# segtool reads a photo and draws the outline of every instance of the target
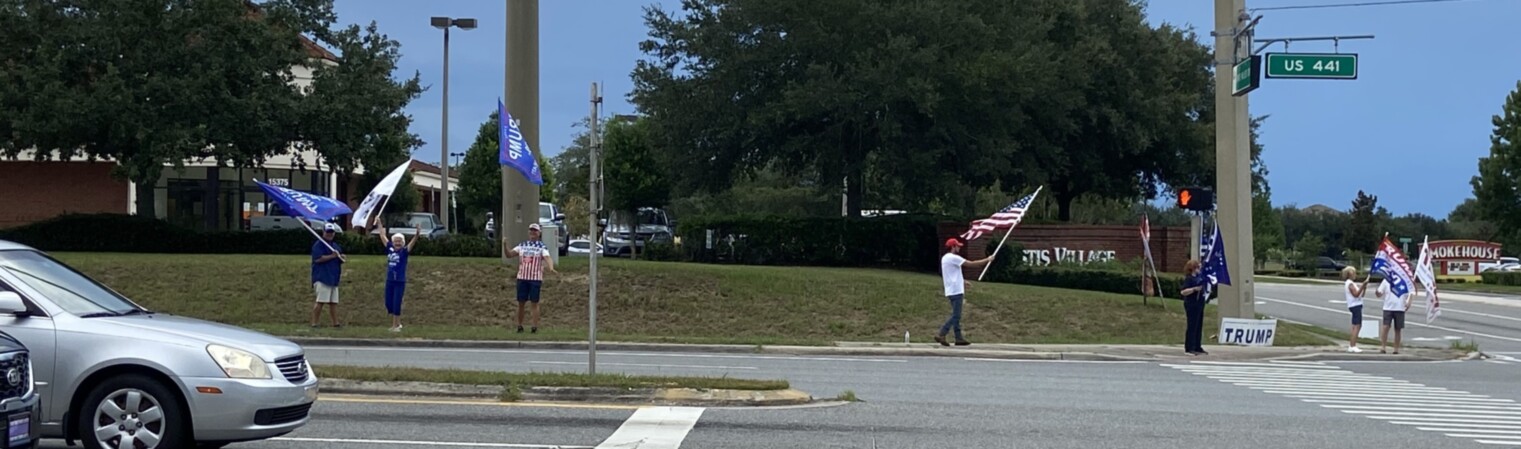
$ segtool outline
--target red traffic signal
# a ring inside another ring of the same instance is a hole
[[[1177,196],[1177,207],[1192,211],[1208,211],[1213,209],[1214,205],[1214,196],[1212,191],[1208,189],[1199,187],[1187,187],[1179,190]]]

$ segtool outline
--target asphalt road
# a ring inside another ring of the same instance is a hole
[[[771,409],[562,407],[425,400],[324,397],[315,409],[311,425],[281,439],[233,446],[251,448],[464,447],[531,448],[561,447],[812,448],[1038,447],[1042,448],[1389,447],[1462,448],[1521,446],[1521,393],[1515,387],[1521,364],[1492,362],[1232,363],[1179,359],[1176,363],[993,361],[940,357],[886,358],[602,352],[598,357],[600,370],[634,373],[694,374],[790,379],[795,387],[824,398],[852,389],[864,403]],[[585,354],[570,351],[308,348],[308,356],[317,364],[385,365],[510,370],[584,370]]]
[[[1498,295],[1475,295],[1453,292],[1442,304],[1440,317],[1428,324],[1423,297],[1417,295],[1407,316],[1405,340],[1409,344],[1438,347],[1447,347],[1452,340],[1475,341],[1483,352],[1500,355],[1521,355],[1521,298]],[[1284,319],[1309,323],[1333,329],[1350,329],[1350,316],[1346,308],[1340,284],[1307,285],[1258,282],[1256,286],[1257,312]],[[1382,315],[1382,302],[1369,295],[1365,298],[1364,313],[1364,333],[1376,338],[1378,321]],[[1463,295],[1480,296],[1485,302],[1464,301],[1456,298]]]

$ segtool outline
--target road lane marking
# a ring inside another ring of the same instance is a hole
[[[1521,441],[1510,441],[1488,440],[1474,440],[1481,444],[1496,445],[1500,445],[1521,446]]]
[[[653,353],[602,351],[600,355],[610,357],[626,356],[631,357],[659,357],[773,360],[866,362],[873,363],[906,363],[908,360],[896,359],[841,357],[768,356],[758,355],[697,354],[687,353]],[[585,351],[520,350],[514,349],[429,348],[365,347],[322,346],[306,346],[306,350],[389,352],[445,352],[468,353],[496,353],[550,355],[586,355]]]
[[[1273,363],[1230,362],[1210,361],[1193,362],[1194,365],[1217,366],[1228,366],[1235,367],[1240,366],[1259,367],[1263,367],[1275,369],[1282,369],[1286,367],[1285,365],[1293,365],[1292,368],[1305,368],[1335,371],[1339,370],[1335,366],[1299,364]]]
[[[966,361],[991,362],[1028,363],[1079,363],[1102,364],[1148,364],[1152,361],[1115,361],[1075,360],[1051,360],[1029,359],[1008,359],[986,358],[962,358]]]
[[[469,447],[502,448],[543,449],[596,449],[590,446],[578,446],[531,444],[499,443],[444,442],[440,441],[414,441],[392,440],[356,439],[322,438],[279,437],[270,439],[276,441],[313,443],[380,445],[425,446],[436,447]]]
[[[598,366],[615,366],[638,367],[673,368],[716,369],[749,370],[757,370],[757,367],[743,366],[726,366],[704,365],[680,365],[658,364],[618,363],[614,363],[602,362]],[[571,365],[576,365],[585,366],[586,362],[541,361],[540,361],[529,361],[528,364]]]
[[[627,410],[637,410],[639,406],[629,405],[564,403],[542,402],[501,402],[485,400],[409,399],[329,395],[320,397],[317,401],[324,402],[381,404],[422,405],[477,406],[498,407],[555,408],[592,409]]]
[[[1456,427],[1418,427],[1419,430],[1437,432],[1455,432],[1478,433],[1501,434],[1512,434],[1521,435],[1521,430],[1497,430],[1475,429]],[[1521,429],[1521,427],[1517,427],[1517,429]]]
[[[705,409],[690,407],[643,407],[634,412],[617,431],[595,448],[600,449],[627,448],[652,449],[677,449],[700,418]]]
[[[1432,325],[1415,322],[1407,322],[1408,325],[1464,334],[1494,339],[1515,342],[1521,342],[1521,338],[1515,338],[1482,333],[1465,330]],[[1292,301],[1260,297],[1258,299],[1284,304],[1336,313],[1346,315],[1346,311],[1298,303]]]
[[[1504,433],[1492,434],[1497,429],[1505,433],[1514,427],[1521,430],[1521,406],[1508,399],[1497,399],[1469,392],[1419,384],[1381,376],[1374,376],[1335,367],[1331,370],[1308,370],[1292,367],[1266,368],[1249,364],[1227,365],[1196,363],[1186,364],[1167,364],[1163,365],[1179,371],[1250,389],[1297,399],[1310,405],[1351,415],[1400,424],[1413,425],[1424,431],[1438,432],[1446,436],[1474,441],[1503,441],[1521,438]],[[1489,429],[1491,432],[1467,432],[1465,428]]]

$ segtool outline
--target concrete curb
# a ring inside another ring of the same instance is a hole
[[[699,345],[650,343],[598,342],[598,349],[606,351],[739,354],[761,354],[805,356],[925,357],[951,357],[1014,360],[1132,361],[1158,360],[1154,358],[1129,357],[1087,352],[1053,352],[950,348],[846,346],[789,346]],[[589,345],[585,342],[436,340],[406,339],[378,339],[286,337],[291,341],[303,346],[328,347],[373,347],[532,350],[554,350],[585,351]]]
[[[584,387],[532,387],[520,392],[516,402],[573,402],[615,404],[719,407],[756,407],[801,405],[813,402],[811,395],[795,389],[768,391],[727,390],[703,390],[686,388],[652,389],[635,389]],[[468,385],[421,382],[374,382],[324,378],[319,380],[322,393],[373,396],[390,396],[504,400],[505,387],[488,385]]]

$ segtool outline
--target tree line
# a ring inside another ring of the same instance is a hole
[[[372,185],[390,167],[405,161],[422,140],[407,130],[412,120],[403,109],[424,90],[418,75],[394,79],[401,45],[381,32],[375,23],[337,27],[332,0],[82,0],[69,1],[0,0],[0,157],[15,158],[26,155],[39,160],[91,159],[117,161],[116,175],[136,183],[138,210],[155,210],[153,189],[167,165],[181,167],[189,160],[212,160],[222,167],[258,167],[273,156],[295,155],[298,168],[348,173],[365,166]],[[392,202],[395,209],[408,209],[415,193]],[[300,158],[303,150],[314,150],[318,160]]]

